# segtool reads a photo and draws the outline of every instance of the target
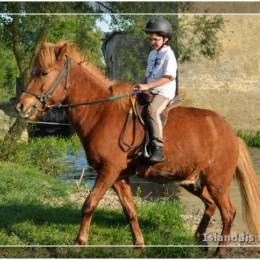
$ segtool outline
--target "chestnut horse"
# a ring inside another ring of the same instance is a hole
[[[120,145],[119,139],[130,107],[130,99],[126,97],[112,102],[97,102],[92,105],[82,105],[67,108],[66,112],[84,147],[89,164],[96,169],[97,173],[95,184],[85,202],[83,206],[81,224],[76,243],[81,245],[87,242],[92,216],[100,201],[108,189],[112,188],[116,191],[125,213],[128,217],[135,245],[144,246],[144,239],[139,224],[130,186],[129,177],[137,172],[138,176],[158,182],[180,181],[181,185],[193,194],[199,197],[205,203],[205,211],[195,234],[198,240],[202,239],[211,218],[217,207],[220,211],[223,223],[222,236],[229,235],[236,211],[229,194],[232,181],[235,174],[240,184],[245,216],[251,232],[255,234],[260,234],[260,194],[256,177],[246,145],[234,132],[227,122],[216,113],[208,110],[181,106],[171,110],[168,115],[168,120],[164,128],[165,150],[165,162],[149,165],[142,165],[136,155],[136,148],[126,152]],[[113,82],[105,77],[102,73],[89,62],[84,61],[83,57],[71,43],[64,42],[58,44],[44,43],[38,51],[31,79],[25,92],[21,94],[16,108],[22,118],[34,120],[40,116],[53,106],[60,104],[75,104],[107,98],[132,92],[133,85],[117,82]],[[133,119],[124,133],[125,142],[140,144],[144,136],[144,130],[140,124],[135,124]],[[221,242],[217,252],[222,255],[228,241]]]

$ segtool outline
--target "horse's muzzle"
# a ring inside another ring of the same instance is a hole
[[[16,110],[20,117],[24,119],[29,119],[33,117],[35,117],[35,116],[40,110],[38,105],[36,104],[35,104],[31,106],[26,109],[25,108],[24,104],[21,102],[19,102],[16,106]]]

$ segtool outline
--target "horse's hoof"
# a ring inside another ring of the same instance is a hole
[[[134,240],[134,245],[141,248],[144,248],[144,239],[142,235],[137,235]]]
[[[134,244],[134,248],[136,256],[137,258],[137,256],[139,257],[143,256],[145,248],[144,241],[136,241]]]
[[[134,242],[136,243],[134,244],[136,248],[141,248],[142,250],[145,246],[143,241],[136,241],[138,242]]]
[[[227,248],[221,247],[222,248],[218,248],[215,253],[215,257],[220,258],[226,258],[227,256]]]
[[[199,246],[200,250],[205,251],[203,252],[208,252],[209,250],[207,241],[205,241],[203,236],[199,235],[195,235],[197,245]]]
[[[209,252],[209,248],[207,244],[198,244],[199,246],[199,250],[200,250],[205,253],[208,253]]]
[[[75,242],[75,245],[80,245],[78,246],[85,245],[86,244],[86,240],[80,239],[82,238],[77,238]]]

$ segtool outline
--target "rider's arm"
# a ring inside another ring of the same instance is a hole
[[[147,85],[147,89],[152,89],[163,85],[171,81],[172,79],[173,81],[173,77],[171,76],[165,75],[163,76],[157,80],[151,81],[150,82],[145,85]]]
[[[142,90],[140,91],[145,90],[152,89],[163,85],[175,79],[171,76],[165,75],[163,76],[157,80],[152,81],[148,83],[140,84],[139,84],[135,86],[135,90]]]

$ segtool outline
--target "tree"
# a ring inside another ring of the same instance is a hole
[[[6,93],[6,97],[10,97],[8,94],[10,89],[14,89],[14,84],[17,74],[21,81],[21,85],[26,86],[29,79],[32,68],[37,51],[40,45],[46,40],[55,42],[62,39],[75,41],[83,50],[90,60],[101,66],[102,62],[102,58],[100,48],[100,44],[102,33],[96,29],[96,20],[101,18],[97,16],[85,16],[81,17],[75,16],[56,16],[48,15],[48,13],[57,12],[65,13],[70,12],[90,12],[94,9],[88,2],[84,3],[73,2],[69,3],[23,2],[10,2],[6,3],[2,2],[0,4],[1,12],[6,14],[0,16],[0,43],[2,48],[0,52],[2,51],[6,54],[0,57],[5,57],[6,61],[0,69],[0,88]],[[26,122],[18,118],[12,130],[14,132],[24,140],[28,139],[26,128]],[[46,15],[29,15],[33,13],[46,13]]]
[[[174,50],[179,62],[191,61],[196,55],[202,55],[211,59],[216,57],[220,50],[220,42],[218,41],[217,34],[223,27],[223,18],[220,16],[178,16],[178,13],[192,9],[192,3],[153,2],[137,2],[133,3],[117,2],[107,2],[103,3],[97,2],[101,10],[106,8],[111,16],[111,29],[117,31],[121,31],[126,33],[125,40],[122,44],[121,52],[118,55],[119,63],[124,69],[121,74],[121,79],[135,82],[143,76],[144,72],[146,59],[149,49],[146,39],[146,35],[143,30],[145,25],[149,19],[156,16],[160,16],[164,13],[173,13],[173,15],[163,15],[171,24],[173,29],[173,36],[170,44]],[[117,13],[145,13],[148,15],[117,15]],[[135,42],[130,45],[129,42]]]
[[[86,55],[96,63],[101,65],[101,52],[99,50],[102,33],[96,29],[96,20],[100,18],[97,16],[84,16],[80,17],[76,16],[65,16],[35,15],[29,15],[36,12],[41,13],[61,12],[88,11],[92,11],[92,7],[86,3],[47,3],[17,2],[13,3],[0,3],[0,9],[7,14],[0,17],[0,22],[1,32],[0,37],[1,41],[5,46],[9,46],[10,50],[13,52],[21,80],[24,86],[28,82],[34,61],[35,55],[40,45],[46,40],[55,42],[62,39],[70,40],[74,41],[82,48]],[[13,15],[13,13],[20,14],[18,15]]]
[[[0,92],[1,90],[0,98],[0,102],[8,100],[11,96],[14,96],[15,92],[15,82],[16,76],[18,72],[13,54],[1,41],[0,44],[0,55],[2,62],[2,64],[0,68]]]

